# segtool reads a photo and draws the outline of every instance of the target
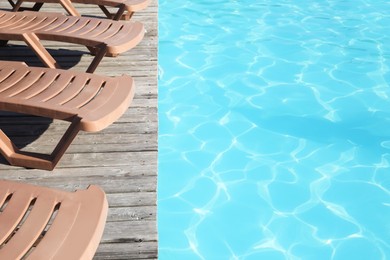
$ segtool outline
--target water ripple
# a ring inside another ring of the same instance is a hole
[[[390,86],[390,35],[390,3],[384,0],[372,1],[295,1],[289,0],[231,1],[211,0],[191,1],[161,0],[159,4],[159,170],[158,197],[159,259],[390,259],[390,132]]]

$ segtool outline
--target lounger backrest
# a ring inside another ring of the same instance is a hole
[[[14,62],[0,62],[0,110],[29,114],[70,121],[74,120],[75,116],[81,120],[80,129],[86,131],[98,131],[108,126],[120,117],[127,109],[134,95],[134,84],[133,79],[129,76],[124,76],[113,78],[92,74],[70,71],[33,67],[28,67],[22,63]]]
[[[114,21],[110,20],[85,17],[80,17],[68,16],[56,13],[36,12],[14,12],[0,11],[0,39],[5,40],[24,40],[27,35],[35,34],[41,40],[45,40],[60,41],[84,45],[90,47],[98,47],[102,45],[106,47],[107,52],[113,54],[118,54],[128,50],[136,46],[142,39],[144,35],[144,28],[142,24],[138,22],[130,22]]]
[[[7,181],[0,181],[0,259],[20,259],[27,256],[27,259],[35,259],[39,260],[46,259],[92,259],[102,236],[107,215],[108,205],[104,192],[96,186],[91,186],[86,190],[77,191],[73,193],[25,184]]]

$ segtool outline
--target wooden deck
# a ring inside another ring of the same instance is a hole
[[[103,238],[94,259],[157,259],[156,189],[157,185],[157,12],[157,0],[153,0],[151,5],[145,10],[134,15],[132,19],[143,22],[147,31],[144,39],[137,47],[115,58],[105,57],[95,73],[113,76],[124,74],[129,74],[135,79],[136,87],[135,99],[123,117],[109,127],[100,132],[94,133],[81,132],[72,144],[53,172],[9,166],[0,155],[0,179],[14,180],[72,191],[76,189],[84,189],[90,184],[100,185],[107,194],[110,208]],[[26,150],[50,152],[67,127],[67,123],[55,120],[0,112],[0,128],[10,135],[16,144]],[[81,71],[85,71],[92,58],[86,48],[77,45],[46,42],[44,46],[49,46],[49,51],[59,62],[63,68]],[[10,60],[23,61],[32,66],[44,66],[22,42],[9,42],[10,47],[0,47],[0,60]],[[87,5],[76,5],[81,14],[103,17],[100,9]],[[61,6],[46,4],[41,11],[64,12]],[[0,8],[9,9],[8,1],[1,1]]]

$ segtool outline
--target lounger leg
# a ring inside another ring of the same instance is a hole
[[[32,8],[25,7],[27,8],[21,7],[21,6],[24,0],[19,0],[11,6],[13,7],[12,11],[22,11],[26,10],[39,11],[43,5],[43,3],[35,3]],[[12,2],[12,0],[8,0],[11,2]]]
[[[130,20],[134,13],[135,12],[128,12],[123,16],[125,16],[124,20]]]
[[[0,47],[5,47],[7,45],[8,41],[9,40],[0,40]]]
[[[8,0],[8,1],[13,8],[15,5],[15,4],[12,0]]]
[[[97,53],[98,48],[97,50],[97,48],[93,47],[86,46],[89,51],[91,55],[95,56]]]
[[[128,12],[125,14],[124,14],[126,10],[126,6],[125,5],[121,5],[118,10],[116,14],[114,14],[110,13],[108,9],[104,6],[103,5],[99,5],[100,8],[107,17],[107,18],[115,20],[129,20],[131,17],[133,13],[134,12]]]
[[[31,9],[33,11],[39,11],[43,5],[43,3],[35,3]]]
[[[72,1],[66,0],[60,0],[60,3],[63,7],[68,13],[69,14],[72,16],[80,16],[79,12],[76,10],[71,2]]]
[[[92,47],[86,46],[88,49],[91,55],[94,56],[99,52],[99,48],[95,47]],[[105,56],[108,57],[116,57],[120,54],[114,53],[106,53]]]
[[[29,152],[20,151],[5,134],[1,129],[0,132],[0,152],[10,164],[16,166],[20,166],[28,168],[33,168],[47,170],[53,170],[56,165],[67,149],[76,136],[80,129],[80,121],[77,117],[71,124],[59,142],[54,150],[51,155]]]
[[[18,149],[6,135],[0,128],[0,153],[11,163],[9,160]]]
[[[99,5],[100,8],[107,17],[107,18],[112,19],[112,15],[104,5]]]
[[[52,165],[50,161],[50,157],[48,155],[40,154],[31,154],[20,151],[4,133],[4,132],[0,130],[0,152],[10,164],[16,166],[20,166],[28,168],[35,168],[48,170],[52,170]]]
[[[95,57],[88,68],[86,72],[91,73],[93,73],[96,69],[98,65],[103,58],[106,54],[107,53],[107,49],[108,48],[104,47],[100,49],[96,49],[98,50],[95,55]]]
[[[125,11],[125,5],[121,5],[118,11],[113,18],[113,20],[114,20],[118,21],[122,16]]]
[[[28,33],[30,34],[23,34],[23,36],[24,40],[29,47],[36,53],[39,58],[47,67],[52,68],[60,68],[59,64],[57,62],[44,47],[40,42],[38,37],[34,34],[32,33]]]
[[[14,12],[19,10],[20,7],[23,2],[23,0],[20,0],[16,1],[16,2],[13,6],[12,12],[13,10]]]
[[[55,148],[51,155],[53,168],[55,167],[55,166],[61,158],[72,142],[77,135],[80,130],[80,119],[76,118],[72,122],[63,136]]]

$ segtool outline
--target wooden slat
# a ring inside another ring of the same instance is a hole
[[[113,259],[117,260],[140,259],[152,259],[156,258],[155,255],[155,248],[157,248],[157,241],[139,241],[141,242],[117,243],[108,244],[104,243],[100,245],[99,252],[95,257],[96,260],[108,260]]]
[[[105,191],[110,205],[107,224],[103,238],[94,259],[157,259],[156,193],[157,181],[157,19],[157,0],[153,0],[151,5],[145,10],[134,14],[132,20],[142,22],[147,32],[141,42],[133,49],[114,58],[105,57],[95,73],[110,76],[118,76],[125,74],[132,76],[135,82],[135,96],[131,105],[124,115],[115,123],[102,131],[95,133],[80,133],[54,171],[33,170],[9,166],[0,156],[0,178],[21,181],[39,185],[68,190],[82,189],[91,184],[100,185]],[[24,146],[26,150],[47,149],[48,152],[69,125],[65,122],[16,114],[8,114],[0,111],[0,126],[15,142]],[[45,46],[63,68],[84,72],[93,58],[86,48],[73,44],[45,41]],[[13,49],[11,53],[9,47],[0,47],[0,60],[24,61],[30,66],[44,66],[32,51],[20,42],[9,42]],[[81,13],[87,15],[102,16],[101,10],[97,7],[74,4]],[[55,4],[44,4],[42,11],[63,12],[63,8]],[[0,8],[11,8],[7,1],[1,1]]]

